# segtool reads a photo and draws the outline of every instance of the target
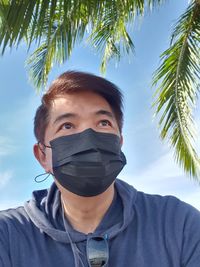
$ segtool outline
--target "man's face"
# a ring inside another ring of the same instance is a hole
[[[89,91],[79,92],[67,94],[60,97],[54,100],[50,112],[50,118],[49,123],[46,129],[44,141],[45,145],[50,145],[50,141],[58,137],[62,136],[69,135],[81,132],[89,128],[99,132],[112,133],[117,135],[121,137],[118,125],[114,114],[109,104],[104,98],[99,95]],[[40,162],[43,166],[47,172],[53,172],[52,167],[52,152],[50,148],[45,148],[45,155],[42,163]]]

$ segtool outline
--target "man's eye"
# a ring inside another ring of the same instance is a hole
[[[105,127],[106,126],[111,126],[111,123],[107,120],[102,120],[101,122],[100,120],[100,125]]]
[[[59,128],[64,130],[66,129],[70,129],[74,127],[73,126],[72,123],[65,123]]]

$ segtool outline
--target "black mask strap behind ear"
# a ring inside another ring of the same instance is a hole
[[[42,149],[40,145],[44,146],[46,148],[51,148],[51,146],[48,146],[39,141],[38,140],[38,144],[37,142],[39,148],[41,152],[45,155],[45,153],[43,149]]]

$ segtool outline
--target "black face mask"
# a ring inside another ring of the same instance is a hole
[[[80,133],[59,137],[51,141],[53,172],[56,180],[66,189],[78,195],[86,197],[95,196],[104,192],[114,181],[126,163],[126,159],[121,150],[120,137],[114,134],[97,132],[91,129],[88,129]]]

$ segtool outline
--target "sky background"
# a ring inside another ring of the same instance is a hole
[[[151,87],[152,74],[159,65],[159,56],[169,45],[171,31],[176,20],[188,5],[188,0],[169,1],[151,14],[146,14],[142,21],[138,22],[131,33],[135,47],[135,54],[123,58],[118,64],[111,62],[108,66],[105,77],[119,86],[124,93],[125,121],[123,132],[124,140],[123,150],[127,158],[127,165],[118,177],[131,184],[137,189],[149,193],[165,195],[174,195],[200,209],[200,187],[198,183],[187,177],[175,162],[173,156],[173,151],[166,142],[160,141],[157,122],[153,117],[154,111],[151,107],[154,90]],[[41,94],[37,94],[30,82],[25,67],[25,62],[27,55],[26,46],[22,44],[17,50],[7,51],[4,56],[0,58],[0,174],[0,210],[21,205],[27,200],[31,198],[31,191],[49,187],[52,182],[52,177],[40,184],[34,182],[34,177],[44,172],[32,154],[32,148],[35,141],[33,133],[33,120],[36,109],[40,103]],[[99,75],[100,55],[84,41],[74,49],[71,59],[60,67],[54,66],[49,79],[49,83],[63,72],[70,69],[90,72]],[[200,116],[200,101],[195,112],[195,116],[199,134]],[[200,152],[200,135],[198,135],[197,145]]]

